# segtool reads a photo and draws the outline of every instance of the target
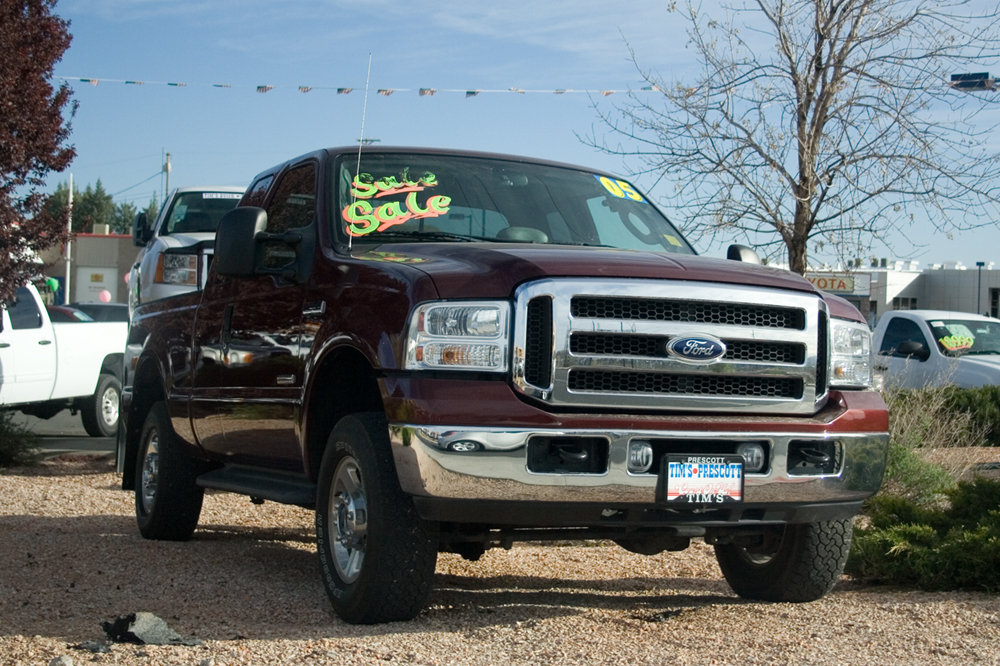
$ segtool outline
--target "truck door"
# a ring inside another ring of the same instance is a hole
[[[927,337],[919,324],[915,321],[902,317],[894,317],[887,323],[878,353],[877,363],[883,370],[887,384],[902,388],[923,388],[929,381],[933,381],[935,373],[940,370],[938,359],[941,355],[937,352],[934,342]],[[908,342],[923,344],[930,352],[929,358],[925,360],[903,354],[898,351],[901,344]]]
[[[191,408],[192,424],[203,448],[223,455],[233,463],[262,464],[302,472],[301,454],[296,435],[296,422],[301,404],[306,349],[301,345],[304,286],[277,274],[238,279],[217,277],[206,286],[195,328],[195,371]],[[269,234],[295,230],[304,236],[316,234],[316,164],[309,162],[283,172],[274,183],[266,205]],[[296,247],[279,241],[265,241],[261,257],[266,268],[279,269],[295,260]],[[315,244],[302,242],[300,251]]]
[[[56,371],[56,343],[53,328],[35,293],[27,287],[22,287],[17,290],[14,300],[6,303],[3,318],[3,329],[0,333],[0,404],[11,404],[44,401],[50,398],[55,381]]]
[[[8,404],[13,402],[15,373],[15,365],[16,355],[11,340],[11,325],[5,303],[3,308],[0,312],[0,404]]]

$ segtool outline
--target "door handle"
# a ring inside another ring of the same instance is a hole
[[[318,317],[324,315],[326,311],[326,303],[324,299],[319,301],[306,304],[303,310],[303,317]]]
[[[0,348],[8,348],[11,346],[10,343],[7,343],[3,342],[5,343],[0,343]]]
[[[52,340],[46,340],[42,339],[44,340],[39,340],[38,343],[40,345],[48,345],[52,344]]]

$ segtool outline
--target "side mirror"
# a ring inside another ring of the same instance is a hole
[[[220,221],[216,233],[214,258],[213,263],[217,274],[234,277],[250,277],[256,274],[256,236],[267,229],[267,214],[265,210],[255,207],[237,207],[226,213]]]
[[[752,249],[746,246],[737,244],[731,244],[727,250],[727,259],[732,260],[755,264],[762,264],[759,255]]]
[[[915,359],[922,362],[927,360],[930,355],[930,351],[926,345],[917,341],[905,341],[900,343],[896,349],[896,355]]]
[[[142,247],[146,245],[152,236],[152,231],[148,225],[148,218],[146,212],[138,212],[134,218],[133,223],[133,242],[135,246]]]

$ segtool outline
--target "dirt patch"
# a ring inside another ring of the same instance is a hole
[[[199,528],[189,543],[150,542],[141,538],[135,526],[132,494],[122,491],[109,459],[62,457],[31,469],[6,470],[0,479],[0,664],[44,664],[62,655],[79,664],[325,664],[382,662],[427,664],[564,663],[611,664],[795,663],[799,664],[1000,663],[1000,598],[976,592],[929,593],[862,586],[845,578],[825,599],[809,604],[753,604],[734,596],[720,575],[710,547],[698,542],[686,551],[645,557],[611,546],[516,547],[491,551],[476,563],[441,554],[428,607],[415,621],[369,627],[346,625],[332,614],[320,581],[310,511],[270,503],[254,505],[245,497],[221,493],[208,494]],[[163,646],[112,644],[108,653],[91,652],[92,642],[104,638],[101,623],[136,612],[153,613],[177,633],[199,644]]]

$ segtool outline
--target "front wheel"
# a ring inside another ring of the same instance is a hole
[[[136,463],[135,482],[135,507],[138,526],[143,537],[148,539],[181,541],[189,539],[197,525],[203,501],[204,489],[196,484],[196,478],[200,470],[199,464],[179,450],[164,402],[157,402],[151,409],[144,423]]]
[[[81,410],[81,419],[84,427],[88,434],[94,437],[108,437],[116,435],[118,426],[121,385],[119,380],[115,375],[108,373],[102,373],[99,377],[95,394],[85,400]]]
[[[735,593],[744,598],[778,602],[805,602],[819,599],[832,589],[842,575],[850,550],[853,529],[851,519],[793,525],[774,528],[765,537],[761,545],[752,547],[729,544],[715,545],[715,553],[722,573]]]
[[[334,610],[345,621],[359,625],[412,619],[422,610],[431,587],[437,556],[437,538],[433,525],[418,516],[411,499],[402,492],[395,474],[388,438],[387,424],[380,413],[345,416],[332,430],[320,468],[316,515],[317,545],[323,580]]]

